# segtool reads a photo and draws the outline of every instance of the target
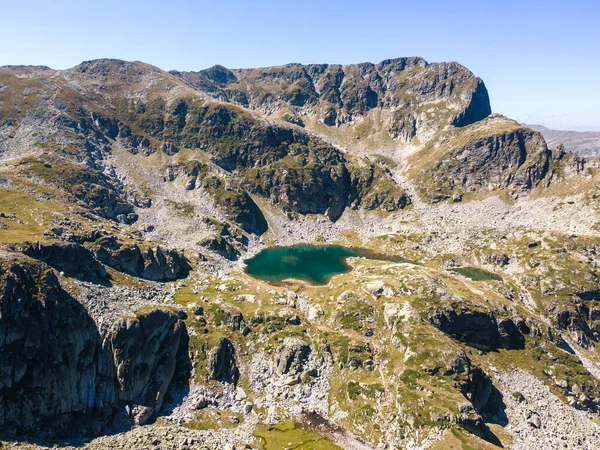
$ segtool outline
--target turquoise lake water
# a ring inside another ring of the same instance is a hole
[[[326,284],[333,275],[348,272],[351,268],[345,260],[349,257],[365,257],[371,259],[398,262],[410,262],[402,258],[383,255],[366,249],[338,246],[297,245],[288,247],[274,247],[263,250],[252,258],[245,261],[247,265],[245,272],[256,278],[271,282],[278,282],[291,278],[304,280],[314,284]]]

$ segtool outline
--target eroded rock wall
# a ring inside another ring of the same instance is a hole
[[[185,325],[176,313],[168,310],[152,309],[137,318],[117,320],[104,336],[98,329],[94,321],[82,305],[62,288],[54,272],[45,264],[28,260],[9,262],[0,266],[0,280],[2,288],[0,295],[0,428],[6,433],[24,433],[47,436],[77,425],[77,433],[95,434],[101,431],[103,421],[121,407],[128,406],[136,423],[146,423],[161,406],[179,363],[188,354],[185,346],[187,335]]]

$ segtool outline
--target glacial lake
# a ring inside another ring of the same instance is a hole
[[[397,262],[411,262],[406,259],[380,254],[367,249],[329,245],[297,245],[286,247],[274,247],[263,250],[253,257],[245,261],[246,265],[246,273],[261,280],[277,283],[287,279],[300,279],[316,285],[326,284],[332,276],[350,271],[351,267],[346,262],[347,257],[364,257],[370,259]]]
[[[474,267],[463,267],[461,268],[455,268],[450,271],[452,271],[460,274],[474,281],[487,281],[492,280],[496,281],[500,281],[503,279],[498,275],[493,273],[485,270]]]

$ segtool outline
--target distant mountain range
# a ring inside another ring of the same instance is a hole
[[[541,133],[545,139],[550,148],[554,147],[562,143],[566,150],[576,153],[582,156],[600,156],[600,132],[585,132],[569,131],[553,130],[540,125],[526,125],[530,128]]]

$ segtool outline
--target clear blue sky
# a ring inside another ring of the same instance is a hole
[[[3,3],[0,9],[0,64],[43,64],[59,69],[68,68],[84,60],[105,57],[144,61],[165,69],[198,70],[218,63],[233,68],[277,65],[291,62],[311,63],[320,62],[338,63],[375,62],[399,56],[421,56],[430,61],[459,61],[485,80],[490,93],[493,110],[529,123],[539,123],[556,128],[600,130],[600,0],[503,0],[455,1],[330,0],[275,1],[257,0],[205,0],[170,2],[165,1],[95,0],[17,0]]]

